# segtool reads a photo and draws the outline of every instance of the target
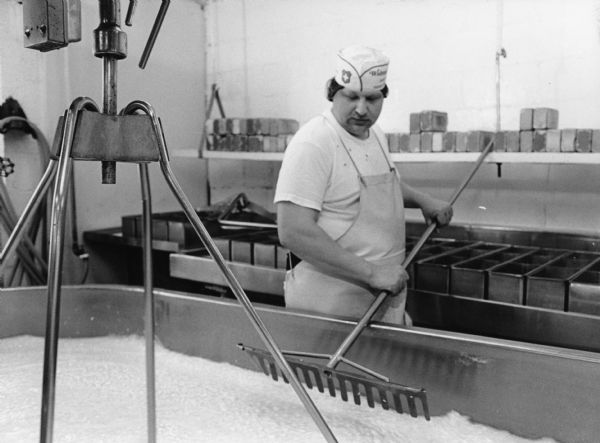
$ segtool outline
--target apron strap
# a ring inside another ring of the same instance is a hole
[[[357,172],[359,179],[362,184],[366,186],[366,183],[353,157],[343,141],[343,140],[338,130],[329,120],[326,116],[323,116],[328,125],[333,129],[336,134],[339,141],[346,152],[352,163],[354,167]],[[372,130],[381,152],[385,160],[388,165],[390,172],[394,171],[395,173],[396,170],[393,164],[391,164],[389,159],[385,151],[378,135],[376,131]],[[371,131],[371,129],[368,130]]]
[[[377,132],[373,130],[374,136],[377,141],[381,151],[390,169],[390,172],[394,171],[395,173],[396,169],[395,167],[391,162],[390,164],[390,160],[383,147],[378,135],[377,136]]]
[[[324,116],[324,118],[326,122],[333,130],[342,146],[346,152],[352,163],[354,167],[357,172],[358,177],[361,183],[366,186],[365,180],[353,158],[343,141],[342,138],[337,129],[329,120],[328,118]]]

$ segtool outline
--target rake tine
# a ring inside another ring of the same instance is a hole
[[[423,398],[421,398],[421,403],[423,410],[424,415],[428,421],[429,419],[430,421],[430,414],[428,406],[427,398],[425,397]]]
[[[272,362],[271,362],[269,366],[270,367],[270,371],[272,378],[276,381],[278,381],[278,377],[279,375],[276,364]],[[284,375],[282,373],[282,377],[287,384],[288,382]]]
[[[309,368],[303,367],[302,370],[302,374],[304,381],[306,385],[309,389],[312,389],[313,385],[308,369]]]
[[[269,367],[267,364],[268,362],[264,359],[257,356],[253,356],[255,357],[254,359],[257,363],[265,375],[269,376],[270,375],[271,375]]]
[[[319,392],[323,393],[324,391],[324,387],[322,378],[319,372],[315,369],[313,373],[316,384],[319,391]]]
[[[321,374],[317,367],[309,366],[305,366],[304,369],[306,372],[305,376],[307,381],[306,382],[308,386],[312,388],[312,387],[316,386],[320,393],[324,393],[324,386]]]
[[[352,382],[351,383],[352,391],[355,404],[358,405],[362,404],[361,403],[360,386],[358,383]]]
[[[335,384],[331,372],[327,371],[325,374],[327,378],[327,383],[330,396],[335,397],[336,397],[336,393]]]
[[[415,404],[414,396],[410,395],[408,395],[407,398],[408,405],[409,407],[409,411],[411,416],[416,417],[418,416],[417,411],[416,402]]]
[[[387,392],[383,389],[379,388],[378,390],[381,404],[383,409],[385,410],[389,410],[389,402],[387,396]]]
[[[367,386],[365,386],[365,395],[367,400],[367,404],[372,408],[374,407],[375,403],[374,401],[373,390],[371,389]]]
[[[346,381],[345,377],[341,376],[338,373],[337,378],[339,382],[340,394],[340,395],[343,401],[348,401],[348,399]]]
[[[304,381],[308,388],[312,388],[310,380],[308,382],[306,381],[307,377],[306,378],[307,374],[306,372],[307,368],[305,365],[299,364],[301,363],[292,362],[292,364],[290,365],[293,369],[296,375],[299,380]]]
[[[396,412],[401,413],[403,413],[404,412],[402,406],[401,400],[399,394],[396,392],[394,392],[393,395],[394,403]]]

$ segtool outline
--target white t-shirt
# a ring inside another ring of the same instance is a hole
[[[380,128],[375,125],[370,128],[369,137],[364,140],[356,138],[343,129],[329,110],[324,113],[313,118],[300,128],[286,148],[277,183],[274,202],[288,201],[298,205],[319,211],[318,223],[332,238],[336,239],[348,230],[358,212],[360,185],[357,169],[364,176],[388,173],[392,164],[386,139]],[[352,161],[340,140],[340,135],[343,143],[352,157]]]

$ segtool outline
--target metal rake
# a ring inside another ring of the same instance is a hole
[[[289,355],[284,351],[287,362],[298,378],[302,382],[310,389],[316,388],[320,393],[325,393],[325,389],[333,397],[337,396],[336,392],[339,391],[339,397],[344,401],[349,401],[350,395],[356,405],[361,405],[361,397],[365,398],[368,406],[374,408],[377,402],[385,410],[392,409],[399,413],[409,412],[412,417],[419,416],[419,404],[420,402],[422,415],[429,421],[430,417],[426,394],[424,388],[414,388],[394,383],[373,379],[368,379],[349,372],[338,370],[329,370],[320,366]],[[280,378],[287,384],[287,378],[281,372],[269,354],[262,350],[239,344],[240,349],[246,351],[265,375],[270,376],[277,382]]]
[[[344,355],[360,334],[369,324],[374,314],[389,295],[387,291],[381,291],[368,309],[333,355],[304,352],[282,351],[292,371],[311,390],[315,385],[320,392],[325,392],[325,387],[333,398],[338,390],[343,401],[348,401],[350,391],[355,404],[361,405],[361,396],[365,396],[368,407],[374,407],[377,402],[386,410],[392,409],[399,413],[409,412],[411,416],[418,417],[418,403],[420,403],[423,416],[428,420],[430,419],[429,408],[425,389],[411,387],[391,382],[389,378],[344,357]],[[280,371],[272,355],[262,350],[246,346],[240,343],[238,347],[247,352],[263,373],[271,376],[276,382],[280,377],[287,381]],[[493,149],[494,141],[492,138],[481,152],[475,164],[449,201],[452,206],[477,171],[487,155]],[[407,268],[437,227],[437,223],[432,223],[427,228],[404,261],[402,267]],[[336,369],[340,361],[369,376],[368,377]],[[314,359],[327,359],[328,363],[324,367],[304,360],[303,356]]]

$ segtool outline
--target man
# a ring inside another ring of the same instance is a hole
[[[428,224],[435,221],[441,226],[448,224],[452,216],[452,208],[445,202],[413,189],[402,181],[391,160],[385,135],[376,123],[388,92],[386,81],[389,59],[381,52],[371,48],[352,46],[337,53],[336,74],[327,84],[327,97],[332,103],[331,109],[307,122],[295,135],[286,150],[279,175],[274,201],[277,207],[278,232],[281,243],[302,260],[295,267],[287,272],[285,284],[285,301],[287,307],[321,313],[361,318],[380,291],[389,291],[391,295],[380,308],[375,319],[401,324],[409,324],[404,311],[408,275],[402,265],[405,254],[405,233],[404,206],[420,208]]]

